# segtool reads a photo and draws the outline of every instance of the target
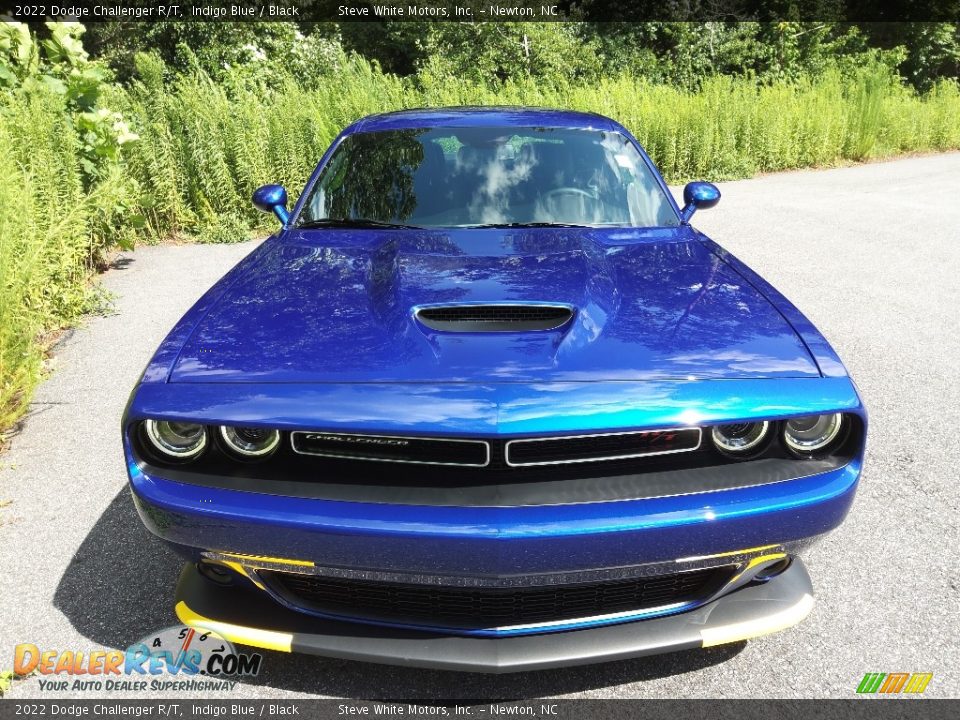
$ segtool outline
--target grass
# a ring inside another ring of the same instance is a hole
[[[57,99],[36,93],[4,106],[0,115],[0,431],[15,421],[39,378],[44,349],[40,340],[48,331],[74,320],[85,309],[87,264],[93,239],[85,220],[95,196],[85,196],[81,187],[75,143],[76,138]]]
[[[672,184],[694,179],[725,180],[778,170],[834,165],[919,151],[960,148],[960,92],[956,83],[946,82],[921,98],[883,67],[867,69],[852,77],[830,72],[817,79],[759,87],[749,80],[722,77],[708,78],[698,92],[688,92],[630,77],[608,78],[590,87],[528,80],[490,87],[422,76],[415,81],[382,74],[360,59],[344,60],[338,76],[308,89],[289,79],[272,88],[240,85],[229,91],[203,77],[180,78],[172,89],[141,87],[127,95],[125,109],[142,140],[131,162],[131,172],[144,187],[155,188],[156,202],[149,215],[153,233],[174,231],[205,235],[239,219],[251,225],[259,220],[248,200],[254,188],[265,182],[279,182],[294,190],[302,185],[329,143],[344,126],[366,114],[410,107],[478,104],[537,105],[599,112],[617,119],[635,134]]]
[[[635,134],[671,183],[697,179],[724,180],[784,169],[825,166],[915,152],[960,149],[960,91],[956,82],[944,82],[920,97],[882,67],[865,69],[850,77],[832,73],[799,82],[760,86],[749,80],[726,77],[708,78],[696,93],[628,77],[609,78],[590,86],[524,80],[490,88],[427,75],[407,80],[384,74],[361,59],[343,58],[336,75],[305,86],[288,77],[268,86],[242,81],[219,85],[202,75],[183,77],[161,86],[162,71],[142,73],[147,80],[107,94],[107,106],[122,111],[141,140],[127,149],[124,163],[96,184],[82,182],[77,137],[59,98],[37,91],[0,97],[0,434],[20,417],[43,370],[44,336],[75,321],[91,304],[90,280],[108,243],[127,230],[119,207],[134,206],[147,220],[140,239],[186,236],[211,243],[243,239],[257,223],[270,222],[250,208],[249,196],[257,185],[278,181],[294,191],[301,187],[328,144],[343,127],[366,114],[414,106],[520,104],[595,111],[617,119]]]
[[[59,96],[39,91],[0,100],[0,445],[3,431],[11,427],[25,408],[33,388],[40,379],[45,351],[57,332],[103,302],[103,294],[87,281],[101,267],[104,250],[126,230],[117,226],[115,210],[132,185],[117,167],[99,182],[85,184],[80,169],[79,140]]]

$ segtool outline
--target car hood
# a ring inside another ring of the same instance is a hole
[[[641,231],[580,229],[424,231],[294,231],[270,242],[257,263],[240,271],[197,324],[181,351],[170,376],[172,382],[497,382],[816,377],[820,372],[799,337],[773,305],[738,273],[709,250],[686,228]],[[499,333],[439,332],[422,325],[415,317],[415,309],[426,304],[557,303],[574,309],[573,319],[557,330]]]

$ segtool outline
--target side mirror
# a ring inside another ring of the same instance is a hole
[[[698,209],[708,209],[716,205],[722,196],[719,190],[713,183],[697,181],[686,185],[683,192],[683,196],[685,205],[681,211],[682,220],[687,223]]]
[[[252,201],[255,207],[263,212],[275,214],[285,228],[289,218],[289,213],[286,207],[287,201],[287,192],[283,186],[272,184],[259,187],[252,195]]]

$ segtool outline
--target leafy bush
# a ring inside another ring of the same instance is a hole
[[[138,135],[132,133],[120,114],[98,106],[101,94],[110,79],[110,73],[104,64],[90,61],[80,39],[86,30],[82,24],[73,22],[45,23],[50,37],[38,43],[23,23],[2,22],[0,26],[0,87],[11,93],[31,94],[46,91],[62,97],[65,103],[65,110],[72,118],[81,138],[82,167],[87,179],[91,181],[98,179],[118,160],[121,146],[138,140]]]
[[[203,226],[196,236],[196,240],[201,243],[220,244],[238,243],[250,239],[250,228],[248,223],[236,214],[231,212],[221,214]]]
[[[20,24],[0,23],[0,431],[10,425],[22,411],[41,370],[44,350],[51,332],[68,324],[94,306],[99,296],[89,288],[88,277],[101,265],[104,251],[113,244],[132,246],[140,220],[132,208],[140,204],[137,182],[122,169],[121,151],[137,141],[119,114],[100,105],[108,74],[104,67],[89,61],[79,41],[83,28],[75,24],[51,24],[49,37],[41,44]]]

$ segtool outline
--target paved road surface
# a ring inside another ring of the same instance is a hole
[[[725,197],[717,209],[699,214],[695,223],[769,279],[807,314],[835,345],[861,388],[871,414],[869,456],[860,494],[845,525],[810,552],[807,562],[819,596],[813,613],[802,625],[778,635],[728,647],[580,668],[502,677],[459,675],[267,653],[262,676],[236,687],[233,697],[264,698],[291,695],[324,695],[367,699],[409,697],[523,698],[539,696],[634,697],[850,696],[865,672],[933,671],[927,695],[960,696],[958,562],[960,469],[960,153],[826,171],[791,173],[720,185]],[[119,420],[128,393],[158,342],[187,307],[215,280],[253,247],[247,245],[146,247],[123,255],[103,281],[116,294],[115,315],[93,319],[62,342],[55,356],[55,371],[39,390],[23,431],[0,461],[0,500],[13,501],[0,512],[0,670],[11,666],[13,645],[29,641],[46,648],[124,647],[149,632],[173,623],[171,596],[179,565],[173,556],[148,538],[128,499],[119,444]],[[14,697],[43,696],[35,679],[16,684]]]

